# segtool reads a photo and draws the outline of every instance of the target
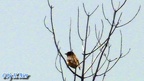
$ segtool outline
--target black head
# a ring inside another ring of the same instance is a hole
[[[68,55],[66,56],[69,56],[75,54],[71,51],[68,52],[64,54]]]

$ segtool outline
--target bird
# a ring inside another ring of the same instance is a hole
[[[73,51],[67,51],[69,52],[65,53],[67,56],[67,65],[75,69],[78,67],[80,70],[80,64],[78,59]]]

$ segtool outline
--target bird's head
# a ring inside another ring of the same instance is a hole
[[[71,51],[70,51],[66,53],[64,54],[68,56],[75,54]]]

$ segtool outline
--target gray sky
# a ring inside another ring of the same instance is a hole
[[[57,53],[53,41],[52,36],[43,25],[43,20],[46,15],[47,17],[47,25],[50,26],[49,15],[49,8],[47,5],[47,0],[1,0],[0,11],[0,44],[0,65],[1,63],[0,70],[0,81],[4,81],[3,76],[2,78],[3,73],[23,73],[31,75],[29,81],[57,81],[58,77],[60,81],[62,81],[60,73],[56,69],[54,63],[55,58]],[[141,10],[137,17],[129,24],[122,28],[119,28],[113,37],[112,42],[115,44],[111,47],[119,47],[119,42],[114,41],[118,39],[120,29],[123,33],[123,51],[126,53],[130,47],[131,51],[129,55],[119,61],[119,62],[108,74],[105,81],[144,81],[143,74],[144,76],[144,67],[143,69],[144,61],[144,56],[142,55],[144,46],[143,47],[144,41],[144,34],[143,30],[144,20],[141,18],[144,18],[144,11],[143,9],[144,3],[141,1],[128,0],[126,4],[121,11],[123,10],[122,23],[132,18],[135,14],[140,5],[142,6]],[[50,2],[54,7],[54,19],[57,38],[60,42],[61,49],[63,53],[67,52],[69,50],[68,39],[68,34],[70,17],[72,20],[72,27],[73,41],[73,49],[77,54],[78,58],[83,59],[81,54],[82,50],[80,43],[80,41],[77,36],[76,27],[77,9],[79,5],[80,10],[81,18],[80,16],[81,23],[81,27],[85,26],[85,17],[82,6],[82,3],[85,3],[86,8],[88,12],[92,12],[98,4],[100,5],[97,12],[93,15],[90,22],[93,27],[96,22],[100,24],[98,19],[104,18],[100,13],[98,13],[101,9],[101,3],[103,2],[107,15],[111,20],[111,13],[112,15],[110,3],[111,2],[102,0],[99,2],[97,0],[52,0]],[[65,74],[68,80],[72,80],[73,76],[67,69],[64,65]],[[118,49],[113,49],[112,54],[117,53]],[[92,44],[95,41],[90,40]],[[106,28],[105,30],[107,30],[107,26]]]

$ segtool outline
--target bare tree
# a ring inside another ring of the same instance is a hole
[[[114,4],[113,0],[111,0],[111,4],[113,11],[111,15],[112,15],[112,19],[108,19],[105,12],[104,6],[103,3],[101,8],[98,6],[100,5],[96,6],[96,7],[91,13],[87,12],[86,8],[84,3],[83,2],[83,7],[86,18],[87,17],[86,21],[87,21],[85,28],[85,34],[84,38],[80,32],[79,22],[80,22],[79,18],[80,18],[79,8],[78,7],[77,24],[77,30],[78,36],[81,42],[83,49],[81,56],[83,57],[83,59],[80,63],[80,64],[82,67],[82,69],[79,74],[75,71],[68,66],[65,57],[64,59],[64,54],[62,53],[59,45],[59,41],[57,40],[54,23],[53,16],[53,9],[54,7],[50,4],[49,0],[48,1],[48,5],[50,9],[50,15],[51,27],[47,27],[46,22],[46,17],[45,15],[44,21],[44,25],[53,36],[54,43],[57,51],[57,55],[55,61],[56,69],[61,73],[62,79],[64,81],[66,81],[66,78],[63,69],[62,63],[63,63],[67,66],[68,70],[73,74],[74,74],[74,81],[76,81],[76,78],[80,78],[82,80],[80,81],[84,81],[88,78],[91,78],[92,80],[93,81],[97,81],[97,78],[100,77],[102,78],[102,81],[106,80],[105,79],[106,74],[118,63],[120,59],[126,56],[130,51],[130,49],[125,53],[123,53],[123,37],[121,29],[120,32],[120,40],[119,56],[115,58],[111,58],[109,57],[111,53],[110,51],[111,49],[112,44],[110,40],[111,40],[112,36],[115,32],[116,30],[121,28],[128,24],[133,20],[135,19],[135,18],[138,14],[141,8],[141,5],[135,15],[128,21],[124,23],[121,23],[122,19],[123,13],[121,10],[124,6],[127,1],[128,0],[124,0],[124,2],[119,2],[119,4],[117,8],[114,6]],[[97,30],[97,26],[96,25],[94,26],[95,30],[96,31],[91,31],[90,22],[90,20],[93,15],[97,10],[99,8],[103,11],[98,13],[102,13],[104,17],[104,19],[100,20],[102,25],[100,31]],[[90,52],[87,49],[88,41],[91,32],[95,32],[95,37],[92,37],[95,42],[93,47]],[[109,27],[110,28],[106,38],[103,37],[105,26],[104,21],[107,21],[108,23],[107,27]],[[71,37],[71,20],[70,20],[69,39],[70,50],[72,50]],[[91,59],[91,63],[89,66],[87,65],[88,59]],[[59,61],[60,66],[57,66],[57,60],[59,59],[58,63]],[[63,62],[62,61],[63,59]]]

